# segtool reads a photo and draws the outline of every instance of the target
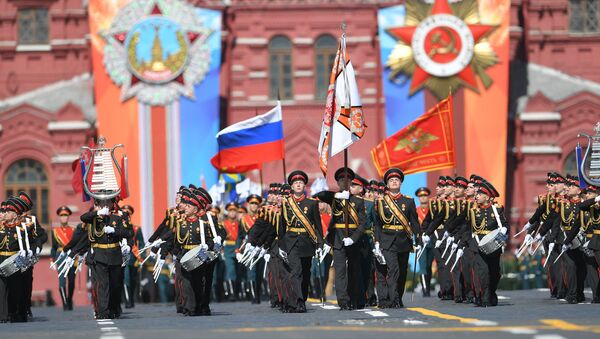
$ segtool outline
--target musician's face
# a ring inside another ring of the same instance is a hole
[[[5,214],[5,220],[15,220],[13,219],[17,218],[17,214],[13,211],[7,211]]]
[[[568,188],[568,193],[571,197],[575,197],[580,195],[581,194],[581,190],[579,186],[574,185],[570,185]]]
[[[554,193],[555,189],[554,184],[550,184],[548,183],[546,184],[547,192],[550,193]]]
[[[585,199],[593,199],[597,197],[599,195],[595,192],[591,191],[587,191],[585,197]]]
[[[478,204],[485,204],[489,203],[490,199],[490,197],[484,193],[478,192],[475,197]]]
[[[463,197],[465,194],[465,188],[461,186],[458,186],[454,187],[454,193],[455,197]]]
[[[343,191],[348,190],[350,180],[348,179],[350,178],[342,177],[338,180],[337,179],[337,184],[340,190]]]
[[[400,190],[401,184],[402,183],[399,177],[393,177],[389,179],[388,178],[387,186],[390,191],[396,192]]]
[[[183,203],[180,204],[180,205],[186,215],[192,215],[197,213],[198,211],[198,207],[191,204]]]
[[[177,206],[181,201],[181,194],[177,194],[176,196],[176,200],[175,201]]]
[[[440,196],[444,194],[444,188],[445,187],[437,185],[439,186],[436,186],[436,193],[439,197]]]
[[[272,203],[275,199],[274,200],[275,196],[272,194],[268,194],[267,197],[267,201],[268,203]]]
[[[354,184],[350,186],[350,193],[354,195],[361,195],[363,191],[363,186]]]
[[[367,190],[365,193],[365,198],[369,199],[373,199],[375,195],[374,191],[370,190]]]
[[[451,186],[449,185],[445,187],[444,190],[445,195],[448,196],[452,195],[454,192],[454,186]]]
[[[248,204],[248,209],[250,213],[254,213],[258,210],[259,204],[256,202],[252,202]]]
[[[292,183],[292,189],[294,194],[299,195],[303,193],[304,191],[305,185],[304,181],[300,180],[297,180]]]
[[[476,191],[475,187],[473,183],[469,183],[465,192],[468,197],[473,197],[475,195]]]

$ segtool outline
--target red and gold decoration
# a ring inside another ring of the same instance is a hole
[[[461,87],[466,87],[478,93],[479,89],[478,78],[487,90],[492,84],[492,78],[486,73],[486,69],[498,63],[498,58],[487,38],[497,27],[493,25],[482,24],[480,19],[477,0],[465,0],[451,4],[446,0],[437,0],[431,5],[418,0],[407,0],[406,5],[406,20],[403,26],[389,28],[385,31],[396,39],[397,43],[386,61],[386,66],[391,69],[390,76],[392,81],[402,74],[411,78],[410,93],[411,95],[423,88],[427,88],[440,99],[446,96],[450,90],[454,91]]]

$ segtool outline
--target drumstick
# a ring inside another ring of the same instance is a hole
[[[28,254],[31,249],[30,250],[30,245],[28,236],[27,225],[26,223],[22,223],[22,226],[24,230],[25,239],[26,247]]]

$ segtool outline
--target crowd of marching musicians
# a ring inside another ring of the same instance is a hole
[[[425,297],[431,293],[431,266],[436,261],[440,299],[483,306],[497,306],[496,290],[500,279],[500,256],[507,238],[507,225],[503,207],[494,201],[499,195],[492,184],[477,175],[466,177],[440,177],[434,193],[424,187],[416,191],[419,207],[412,197],[400,193],[404,175],[399,169],[392,168],[385,173],[383,182],[365,180],[348,168],[342,168],[334,173],[338,188],[306,196],[307,174],[301,171],[292,171],[285,184],[271,183],[266,198],[250,194],[242,208],[235,203],[226,204],[224,214],[216,207],[207,191],[192,185],[180,188],[176,196],[176,206],[167,210],[163,221],[145,243],[140,229],[129,222],[134,208],[120,205],[115,198],[95,199],[93,207],[80,216],[81,222],[73,229],[67,225],[71,211],[65,205],[56,210],[61,224],[51,230],[53,267],[59,274],[60,295],[65,310],[72,309],[74,277],[84,263],[89,267],[92,299],[96,318],[118,318],[121,313],[121,302],[131,308],[140,287],[140,266],[158,285],[162,296],[168,288],[169,280],[174,281],[174,296],[177,312],[190,316],[211,315],[210,300],[248,300],[259,304],[263,295],[268,295],[271,306],[285,312],[305,312],[309,293],[324,301],[329,268],[333,266],[335,292],[340,311],[366,307],[401,308],[409,266],[409,253],[414,252],[421,268],[419,279]],[[582,302],[584,281],[592,288],[594,304],[599,301],[600,201],[597,187],[580,188],[577,177],[548,173],[546,193],[539,195],[537,210],[520,233],[527,232],[516,256],[534,255],[536,250],[545,253],[552,296],[573,303]],[[42,246],[49,238],[30,212],[34,203],[25,192],[3,201],[0,211],[0,321],[26,321],[31,314],[30,305],[33,270]]]
[[[517,255],[532,255],[539,249],[545,253],[546,259],[544,265],[548,272],[551,297],[561,299],[573,304],[585,301],[584,288],[586,284],[592,289],[592,303],[600,303],[600,281],[599,277],[600,249],[600,188],[593,186],[582,188],[578,177],[569,175],[564,177],[555,171],[547,174],[546,192],[538,196],[538,207],[535,212],[520,233],[527,232],[522,245]]]

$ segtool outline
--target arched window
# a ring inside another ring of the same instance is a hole
[[[337,41],[332,35],[322,35],[317,40],[315,44],[315,98],[319,100],[325,99],[327,95],[327,91],[329,84],[330,76],[337,50]]]
[[[34,204],[32,212],[40,221],[43,224],[47,225],[49,221],[49,183],[47,175],[43,165],[39,162],[31,159],[22,159],[11,164],[6,173],[4,179],[6,196],[15,195],[20,191],[25,191],[31,198]]]
[[[281,36],[276,36],[269,42],[269,59],[270,89],[270,99],[277,99],[279,94],[281,99],[293,99],[292,72],[292,58],[291,54],[292,50],[292,46],[291,42],[287,37]]]
[[[569,30],[572,32],[599,32],[599,15],[600,11],[599,4],[599,0],[569,0],[570,17],[569,26]]]

